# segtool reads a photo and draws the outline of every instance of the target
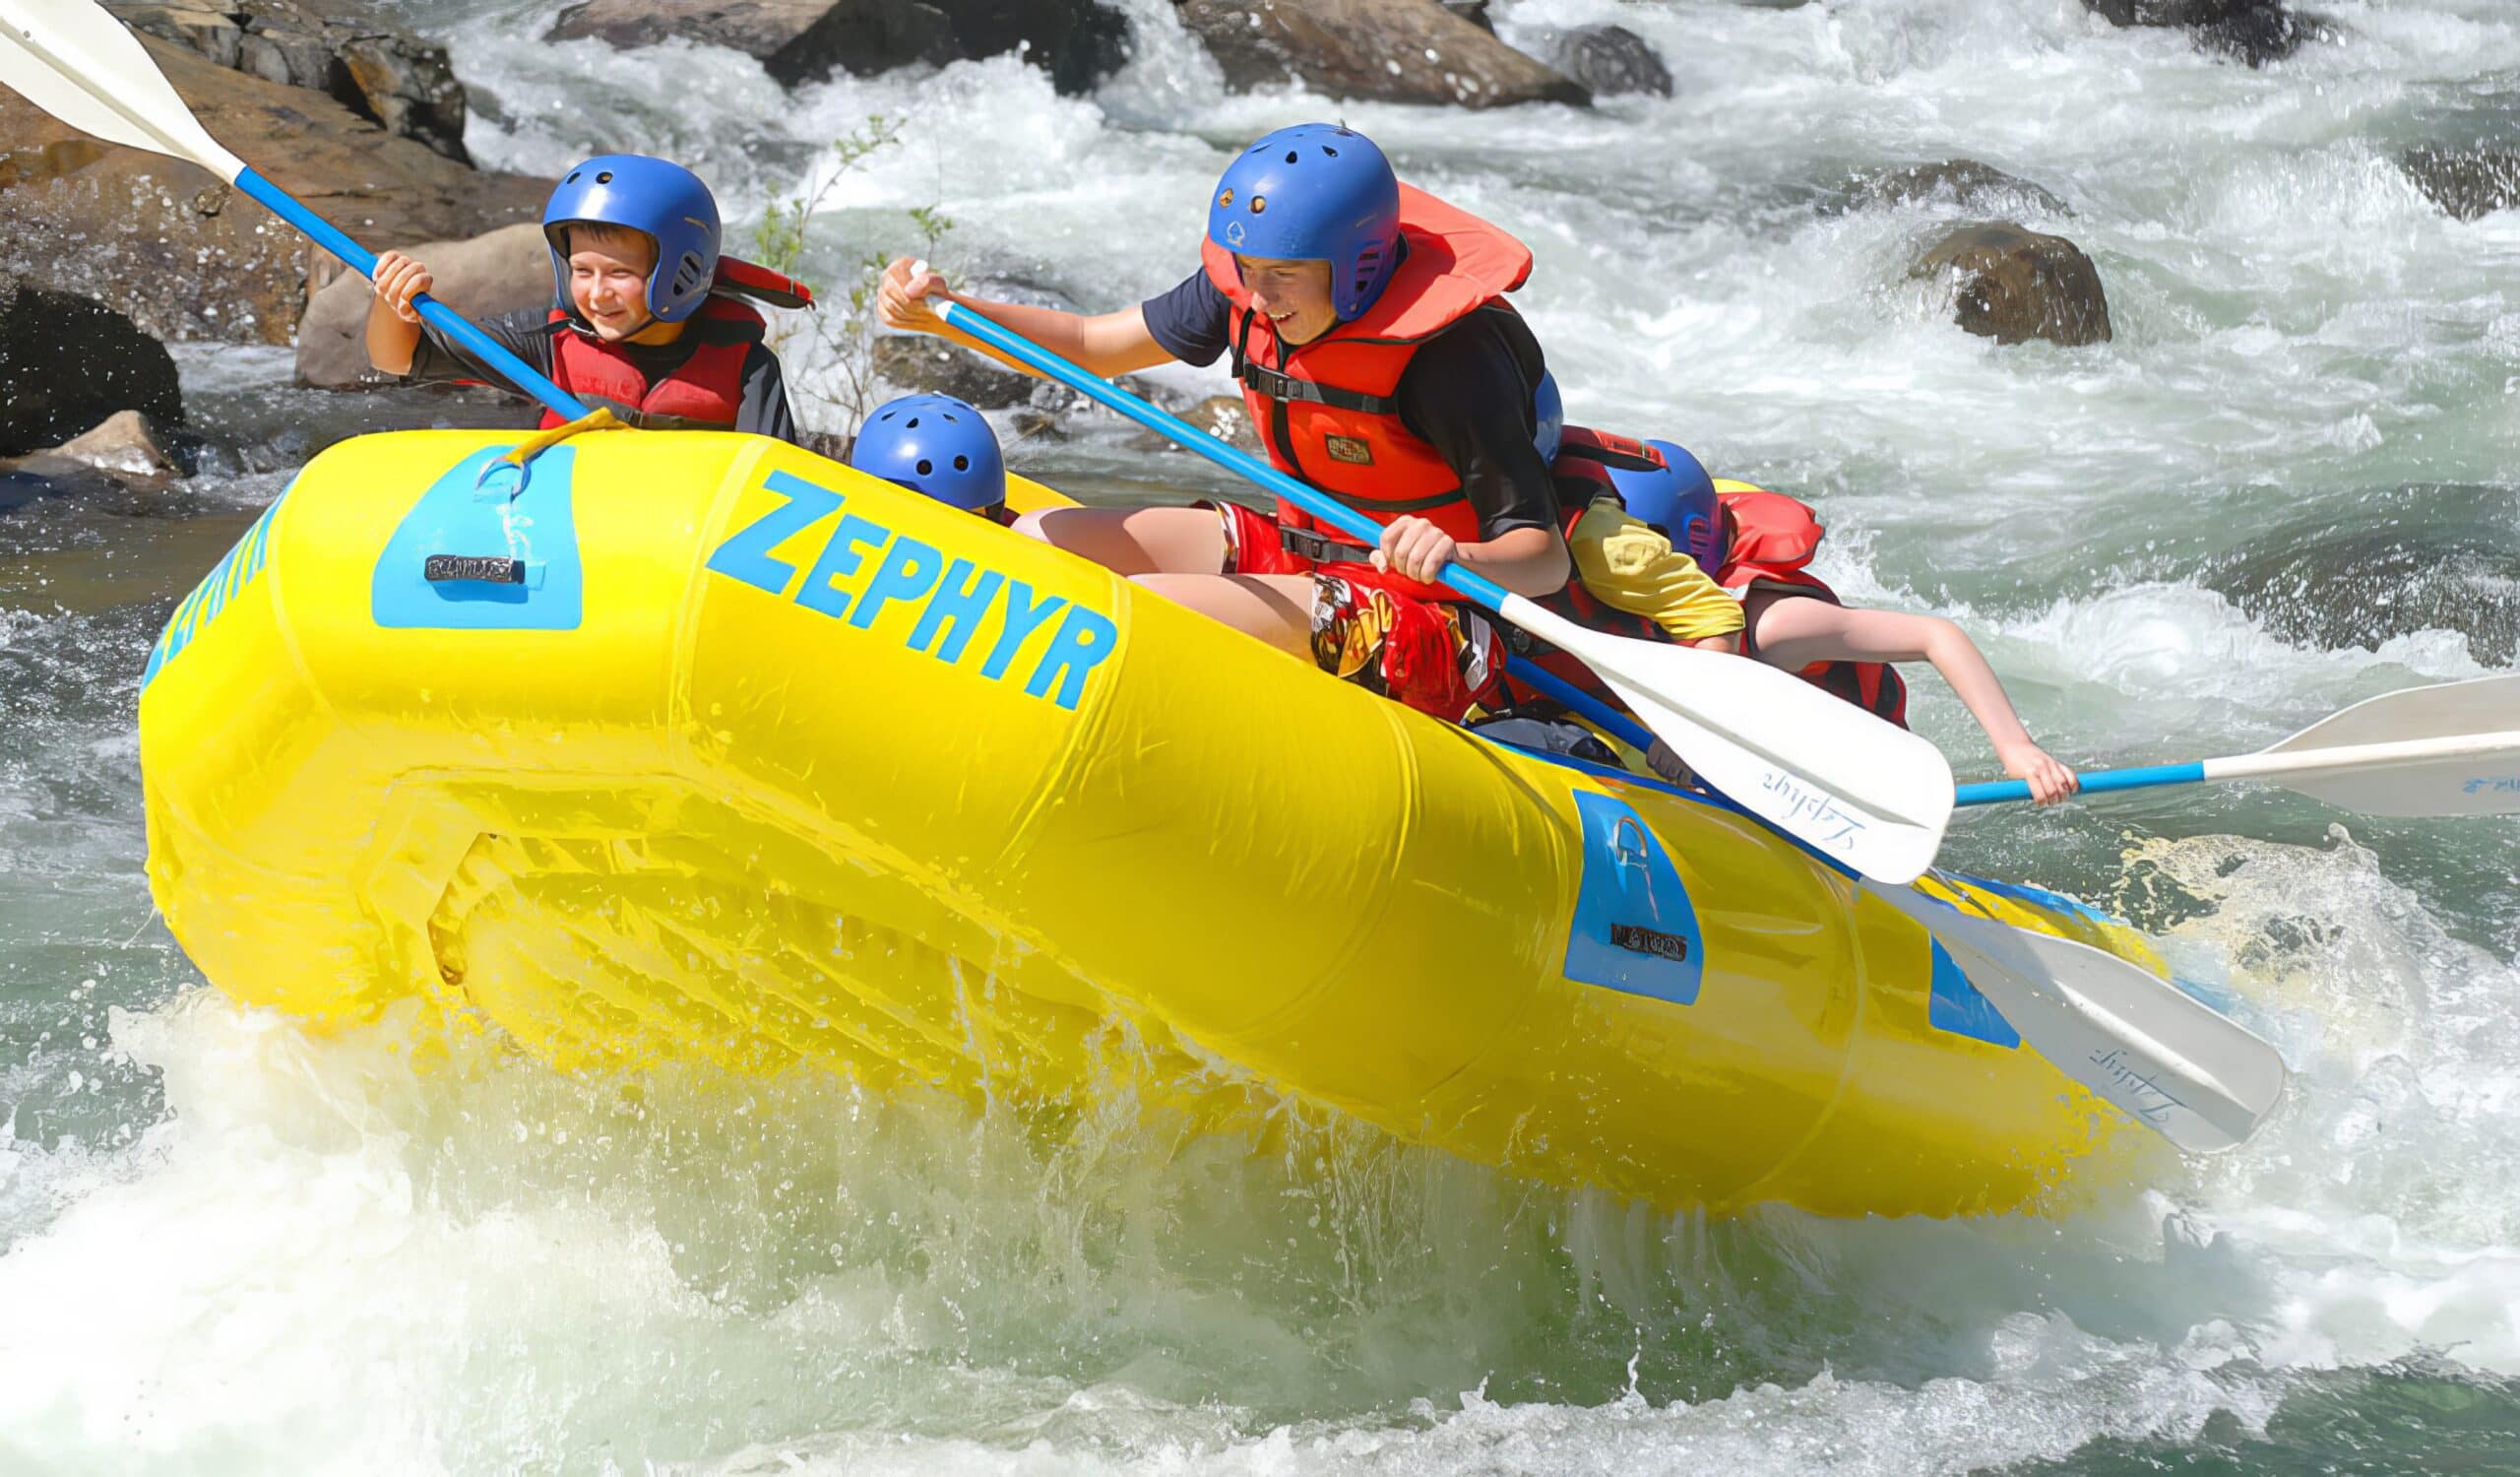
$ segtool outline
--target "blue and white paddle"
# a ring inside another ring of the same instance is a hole
[[[202,166],[260,203],[371,280],[377,257],[253,169],[210,136],[128,29],[92,0],[0,0],[0,86],[7,86],[66,124],[101,140],[179,159]],[[444,305],[423,293],[412,300],[423,319],[557,414],[575,421],[592,409]]]
[[[2520,674],[2505,674],[2393,691],[2347,708],[2256,753],[2187,763],[2086,772],[2079,777],[2085,795],[2189,784],[2262,778],[2348,810],[2388,816],[2438,817],[2520,813]],[[1961,785],[1956,803],[1966,806],[2026,800],[2030,790],[2021,780]]]

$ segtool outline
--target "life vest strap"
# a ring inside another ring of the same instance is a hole
[[[1396,416],[1400,410],[1396,397],[1375,396],[1327,385],[1296,379],[1238,356],[1237,375],[1243,385],[1275,400],[1312,403],[1343,411],[1379,416]]]
[[[1369,563],[1374,551],[1373,547],[1337,539],[1318,531],[1280,525],[1278,531],[1284,547],[1292,554],[1317,563]]]

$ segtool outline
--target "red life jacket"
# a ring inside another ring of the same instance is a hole
[[[1356,319],[1336,324],[1318,340],[1285,348],[1241,282],[1231,254],[1210,240],[1201,246],[1205,273],[1231,304],[1231,364],[1272,464],[1383,524],[1407,513],[1424,517],[1461,543],[1480,541],[1478,519],[1457,476],[1434,447],[1406,429],[1394,393],[1417,347],[1476,310],[1504,304],[1503,294],[1521,287],[1533,265],[1530,251],[1505,231],[1403,183],[1400,222],[1405,255],[1374,303]],[[1458,599],[1444,588],[1379,575],[1375,582],[1398,594],[1436,600]],[[1281,526],[1350,543],[1283,500],[1277,512]]]
[[[605,406],[627,423],[653,429],[734,429],[740,413],[743,366],[753,345],[761,343],[767,325],[760,312],[737,298],[750,298],[786,307],[810,307],[813,293],[803,284],[756,264],[722,256],[710,294],[687,322],[682,339],[696,345],[688,358],[653,386],[620,348],[594,335],[569,309],[554,306],[546,322],[553,339],[553,381],[585,402]],[[546,410],[541,424],[546,429],[566,422],[556,412]]]
[[[1744,596],[1764,590],[1841,604],[1833,589],[1806,569],[1825,531],[1808,505],[1787,495],[1762,489],[1724,490],[1718,493],[1732,527],[1724,567],[1715,574],[1719,585]],[[1890,663],[1828,661],[1809,664],[1797,674],[1826,691],[1904,728],[1907,692],[1903,678]],[[1744,628],[1744,655],[1756,656],[1748,628]]]

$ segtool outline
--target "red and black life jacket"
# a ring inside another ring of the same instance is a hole
[[[1743,597],[1764,591],[1842,604],[1828,585],[1806,569],[1825,531],[1808,505],[1783,493],[1751,488],[1719,491],[1731,528],[1725,565],[1716,574],[1718,583]],[[1907,688],[1895,667],[1880,662],[1829,661],[1809,664],[1797,674],[1828,692],[1904,728]],[[1744,655],[1756,656],[1749,630],[1744,628]]]
[[[553,381],[583,401],[607,408],[626,423],[652,429],[734,429],[741,408],[743,366],[754,345],[762,341],[767,325],[760,312],[741,298],[787,307],[810,307],[813,293],[803,284],[755,264],[722,256],[710,295],[687,321],[679,341],[693,344],[690,355],[653,384],[619,346],[596,336],[568,307],[554,306],[546,322],[553,341]],[[566,422],[556,412],[546,410],[541,423],[546,429]]]
[[[1511,234],[1403,183],[1399,224],[1405,255],[1372,306],[1300,347],[1285,347],[1243,285],[1231,254],[1211,240],[1201,246],[1205,273],[1231,305],[1231,363],[1272,464],[1382,524],[1408,513],[1426,518],[1461,543],[1480,541],[1479,521],[1456,473],[1433,446],[1409,431],[1400,417],[1395,392],[1417,347],[1478,309],[1505,306],[1504,294],[1522,286],[1532,267],[1532,254]],[[1281,500],[1276,514],[1283,528],[1342,543],[1352,542]],[[1374,581],[1398,594],[1439,600],[1458,599],[1444,588],[1389,576]]]

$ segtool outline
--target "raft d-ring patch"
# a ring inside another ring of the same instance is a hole
[[[1675,867],[1658,840],[1626,803],[1607,794],[1578,792],[1575,797],[1583,828],[1583,871],[1562,973],[1569,980],[1689,1005],[1697,997],[1703,974],[1703,934]]]

